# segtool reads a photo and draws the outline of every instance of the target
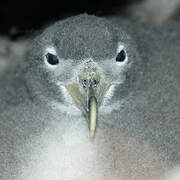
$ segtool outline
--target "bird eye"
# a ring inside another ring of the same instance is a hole
[[[116,62],[123,62],[126,58],[126,52],[123,50],[121,50],[116,57]]]
[[[53,54],[49,53],[47,53],[46,56],[47,62],[52,65],[57,65],[59,62],[59,60],[57,56]]]

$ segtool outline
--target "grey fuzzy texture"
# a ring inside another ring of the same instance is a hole
[[[19,63],[24,58],[26,51],[26,50],[28,46],[28,39],[20,39],[17,41],[13,41],[9,39],[10,38],[4,36],[0,36],[0,74],[1,76],[9,71],[10,71],[16,67],[17,63]]]
[[[155,180],[163,177],[164,173],[179,164],[180,158],[180,74],[180,50],[180,36],[178,24],[165,25],[157,28],[147,24],[139,24],[118,18],[101,18],[84,14],[59,21],[43,31],[33,42],[25,58],[17,67],[6,76],[1,76],[0,85],[0,160],[0,180],[59,180],[69,179],[116,180],[120,179],[127,180]],[[85,62],[88,58],[92,58],[92,64],[100,74],[101,78],[117,84],[109,96],[107,102],[99,108],[97,131],[94,140],[89,138],[88,122],[71,98],[59,87],[59,83],[74,81],[79,70],[85,66]],[[59,57],[60,62],[56,68],[49,68],[45,62],[44,55],[45,49],[50,46],[56,47],[56,52]],[[123,66],[118,66],[115,60],[118,42],[125,46],[129,61]]]

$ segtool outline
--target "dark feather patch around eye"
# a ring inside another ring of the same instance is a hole
[[[116,57],[116,61],[119,62],[123,62],[126,58],[126,52],[123,50],[121,50]]]
[[[47,62],[52,65],[57,65],[59,62],[59,60],[57,56],[53,54],[49,53],[47,53],[46,56]]]

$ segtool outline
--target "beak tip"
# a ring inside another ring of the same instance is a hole
[[[90,130],[90,137],[94,137],[95,131],[94,130]]]

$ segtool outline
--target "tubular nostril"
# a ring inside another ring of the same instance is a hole
[[[82,82],[83,89],[84,88],[88,87],[87,86],[87,79],[83,79]]]
[[[91,81],[88,82],[88,79],[82,79],[81,82],[83,88],[88,88],[89,86],[96,87],[98,86],[99,82],[99,80],[93,78],[89,80]]]
[[[99,83],[100,82],[96,79],[92,79],[92,83],[95,88]]]
[[[78,77],[80,86],[85,89],[90,88],[90,87],[95,88],[99,85],[100,81],[100,78],[99,73],[93,72],[83,72],[79,74]]]

